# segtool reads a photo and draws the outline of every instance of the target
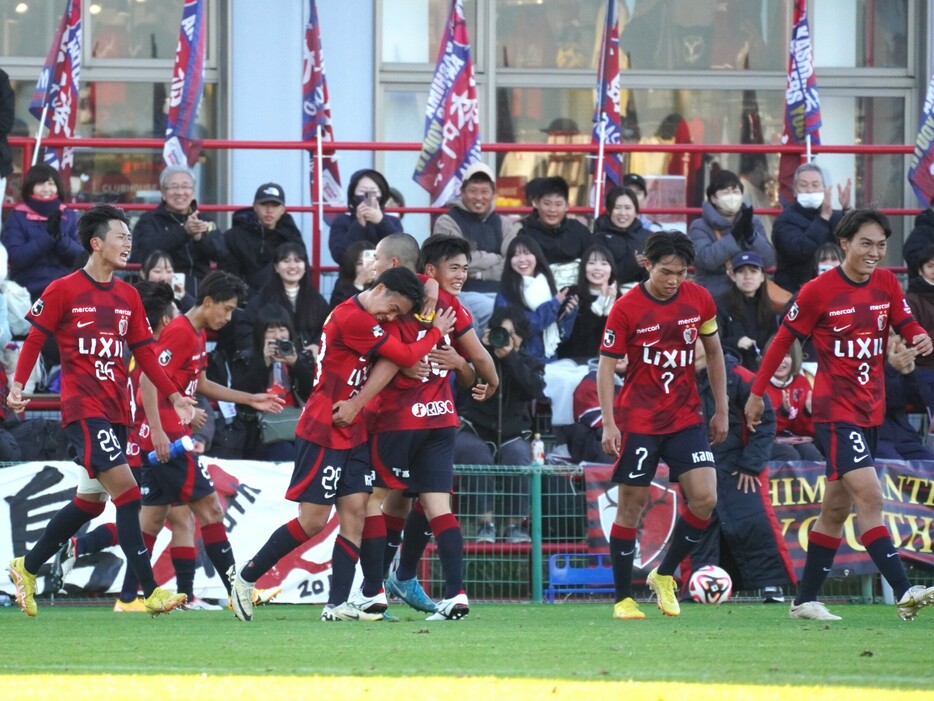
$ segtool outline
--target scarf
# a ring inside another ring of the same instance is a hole
[[[554,297],[547,280],[543,274],[538,274],[534,276],[523,276],[523,298],[526,304],[530,309],[535,310],[543,304],[550,301]],[[557,323],[553,322],[543,330],[544,355],[546,359],[554,356],[560,339]]]

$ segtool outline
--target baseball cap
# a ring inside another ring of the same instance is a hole
[[[731,263],[732,270],[735,270],[742,266],[754,266],[764,270],[764,262],[761,255],[754,251],[743,251],[734,256]]]
[[[643,192],[647,192],[646,180],[640,175],[636,173],[626,173],[623,178],[623,185],[627,187],[634,186]]]
[[[283,189],[278,184],[272,183],[265,183],[258,188],[254,197],[254,203],[274,202],[281,205],[285,205],[285,197]]]
[[[462,181],[465,183],[475,176],[482,176],[488,179],[491,183],[495,185],[496,180],[493,172],[491,168],[482,162],[475,162],[468,167],[464,174]]]

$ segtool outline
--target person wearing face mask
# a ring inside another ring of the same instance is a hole
[[[389,196],[389,186],[384,176],[376,170],[364,169],[353,173],[348,188],[348,212],[336,216],[331,225],[328,242],[329,250],[334,261],[340,263],[343,259],[348,247],[356,241],[366,240],[375,246],[381,239],[391,234],[404,232],[400,218],[384,212]]]
[[[844,212],[850,208],[851,180],[843,187],[838,185],[837,190],[842,211],[832,209],[832,188],[826,185],[821,168],[812,162],[800,165],[794,175],[793,185],[796,199],[785,208],[775,221],[772,234],[776,257],[775,283],[792,293],[796,293],[803,284],[816,275],[811,263],[818,247],[827,242],[836,243],[834,232]]]
[[[77,239],[77,214],[62,203],[62,182],[57,171],[45,164],[37,164],[27,172],[22,185],[22,202],[16,205],[6,221],[0,239],[8,253],[10,279],[26,288],[33,300],[37,300],[49,282],[73,272],[75,259],[83,250]]]
[[[767,238],[761,220],[753,214],[752,208],[743,204],[743,187],[737,175],[731,171],[721,170],[712,177],[706,191],[707,199],[703,204],[702,216],[691,222],[688,233],[697,250],[694,268],[696,282],[706,288],[715,298],[731,290],[732,282],[727,274],[727,265],[737,255],[746,251],[754,251],[759,255],[765,268],[775,265],[775,252]]]

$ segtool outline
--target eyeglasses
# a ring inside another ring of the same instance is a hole
[[[175,184],[164,187],[164,191],[172,193],[181,192],[193,192],[195,188],[191,185],[181,185]]]

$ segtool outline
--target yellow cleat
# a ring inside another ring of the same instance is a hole
[[[675,617],[680,615],[680,606],[676,596],[677,586],[673,576],[659,575],[656,568],[650,572],[647,578],[647,583],[656,596],[658,608],[667,616]]]
[[[150,596],[144,599],[144,604],[146,611],[154,616],[161,614],[170,612],[180,605],[187,601],[187,594],[177,594],[167,590],[157,587]]]
[[[138,597],[128,603],[118,599],[114,605],[114,612],[121,613],[149,613],[142,597]]]
[[[270,589],[254,589],[253,596],[253,602],[254,606],[261,606],[269,603],[281,593],[282,589],[281,587],[277,587]]]
[[[646,618],[645,613],[640,610],[638,603],[634,601],[630,596],[614,604],[613,615],[614,619],[627,620],[641,620]]]
[[[8,571],[10,579],[15,587],[15,599],[25,614],[31,617],[37,616],[37,606],[34,598],[36,586],[36,575],[26,570],[23,556],[11,560]]]

